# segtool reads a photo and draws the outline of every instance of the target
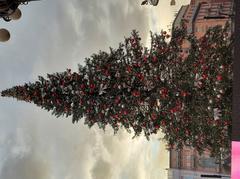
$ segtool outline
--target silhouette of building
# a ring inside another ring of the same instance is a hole
[[[233,0],[191,0],[190,4],[182,6],[178,12],[176,17],[173,23],[173,28],[180,27],[183,20],[187,28],[187,33],[194,34],[197,38],[201,38],[205,34],[208,29],[217,25],[224,26],[228,21],[232,27],[233,30],[232,16],[233,10]],[[168,169],[169,179],[189,179],[212,178],[230,178],[230,157],[223,161],[218,161],[210,156],[210,152],[206,150],[201,156],[193,147],[184,146],[182,150],[170,149],[170,168]],[[186,40],[182,45],[182,54],[185,58],[188,54],[189,44]]]

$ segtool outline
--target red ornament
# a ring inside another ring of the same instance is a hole
[[[132,70],[133,69],[129,66],[127,66],[127,70],[130,74]]]
[[[203,74],[202,77],[203,79],[207,79],[208,75],[207,74]]]
[[[217,81],[221,81],[222,80],[222,76],[221,75],[217,75]]]
[[[196,63],[194,63],[193,66],[196,67],[199,65]],[[196,69],[196,71],[197,71],[197,70]]]
[[[91,83],[90,86],[91,89],[94,89],[95,88],[95,84]]]
[[[205,65],[202,66],[203,71],[207,70],[209,67]]]
[[[157,62],[157,57],[155,56],[154,55],[152,60],[154,63]]]
[[[64,107],[64,111],[67,112],[71,111],[70,110],[68,107]]]
[[[138,97],[140,96],[140,92],[136,90],[135,89],[132,93],[133,96]]]
[[[199,62],[201,64],[202,64],[206,61],[204,59],[200,59]]]
[[[124,115],[127,115],[128,113],[127,109],[126,111],[125,109],[123,112]]]
[[[152,119],[155,120],[157,119],[157,115],[154,113],[152,113],[151,116]]]
[[[114,117],[112,118],[118,119],[119,119],[119,118],[118,114],[116,114],[112,116]]]
[[[136,40],[137,39],[133,38],[131,39],[130,40],[131,44],[134,45],[136,44]]]
[[[105,76],[110,76],[109,71],[107,70],[105,70],[104,73]]]
[[[139,64],[141,63],[134,63],[133,66],[138,67],[142,66]]]
[[[143,79],[144,81],[144,77],[143,74],[139,73],[137,75],[138,79],[142,81]]]
[[[177,112],[177,108],[173,108],[171,109],[170,110],[171,113],[176,113]]]
[[[81,89],[85,88],[85,86],[86,85],[82,84],[80,86]]]
[[[189,94],[187,92],[183,91],[181,91],[181,96],[185,97]]]
[[[166,126],[166,122],[163,120],[162,119],[161,124],[162,126]]]
[[[81,105],[83,104],[83,100],[81,98],[79,101],[80,106]]]
[[[159,129],[160,127],[157,123],[155,126],[156,129]],[[155,132],[156,134],[156,131]]]
[[[80,91],[80,95],[85,95],[85,92],[84,91]]]
[[[162,88],[160,91],[161,96],[164,98],[166,98],[168,94],[168,90],[166,88]]]
[[[120,100],[120,97],[118,95],[115,99],[115,104],[118,104]]]
[[[144,63],[145,62],[147,62],[147,58],[149,57],[145,56],[143,58]]]

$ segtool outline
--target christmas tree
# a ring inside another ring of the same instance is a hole
[[[206,149],[210,150],[213,155],[218,155],[223,151],[230,151],[232,87],[232,36],[229,32],[229,24],[223,28],[217,26],[209,30],[202,38],[198,39],[192,34],[187,34],[184,26],[173,31],[170,42],[168,42],[170,35],[163,31],[159,34],[151,34],[151,43],[150,48],[143,47],[138,31],[133,31],[130,37],[125,39],[124,43],[120,43],[117,49],[110,48],[110,53],[101,51],[85,59],[86,66],[79,65],[79,72],[73,72],[69,69],[61,73],[48,74],[46,79],[40,76],[38,81],[20,86],[16,86],[1,92],[2,96],[11,97],[28,102],[32,102],[38,106],[47,110],[58,117],[62,115],[71,116],[73,124],[84,118],[84,123],[90,127],[96,124],[105,131],[106,125],[110,125],[116,134],[119,128],[124,128],[129,132],[134,131],[134,137],[144,133],[147,139],[152,134],[162,130],[164,134],[170,148],[174,145],[180,148],[184,145],[193,146],[200,152]],[[191,45],[187,56],[183,57],[181,46],[184,41],[188,41]]]

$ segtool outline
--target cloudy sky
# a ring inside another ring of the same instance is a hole
[[[72,125],[71,118],[56,118],[49,113],[31,104],[5,98],[0,98],[0,179],[7,179],[123,179],[153,179],[166,178],[168,163],[168,154],[165,150],[165,145],[157,140],[160,135],[152,136],[151,141],[147,141],[143,136],[133,140],[131,139],[132,135],[121,130],[115,137],[110,129],[105,133],[95,128],[90,129],[81,122],[76,125]],[[189,0],[177,0],[177,6],[169,7],[170,0],[161,0],[158,7],[146,7],[140,6],[141,0],[55,0],[44,0],[31,3],[27,6],[20,7],[23,13],[22,20],[9,23],[0,21],[0,28],[6,28],[12,33],[10,42],[0,44],[0,91],[10,87],[30,81],[35,81],[38,75],[44,76],[48,73],[60,72],[70,67],[75,72],[78,64],[83,64],[84,58],[101,50],[108,51],[109,46],[116,47],[133,29],[137,29],[142,37],[144,45],[149,43],[149,31],[158,32],[162,29],[167,30],[173,19],[173,15],[182,4],[188,4]]]

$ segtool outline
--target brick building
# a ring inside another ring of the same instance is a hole
[[[184,20],[187,28],[187,32],[194,34],[198,38],[202,37],[208,29],[217,25],[224,26],[228,22],[232,25],[233,0],[191,0],[190,4],[182,6],[179,11],[173,23],[173,28],[179,27],[182,20]],[[170,158],[169,179],[194,179],[203,178],[204,175],[213,175],[217,176],[220,175],[224,178],[230,178],[230,161],[225,161],[225,164],[221,163],[217,163],[215,159],[210,157],[210,152],[206,151],[200,156],[194,148],[185,146],[182,150],[178,150],[172,149],[170,152]],[[186,40],[182,46],[182,54],[186,57],[188,53],[189,44]],[[210,178],[214,178],[213,176]],[[207,178],[206,176],[204,178]]]
[[[232,20],[233,0],[191,0],[190,4],[181,7],[173,23],[173,28],[178,27],[180,27],[181,20],[185,20],[187,28],[187,33],[192,33],[198,38],[202,37],[208,29],[217,25],[225,26],[223,25],[225,25],[227,21],[231,24]],[[188,53],[188,49],[189,45],[186,41],[184,44],[183,42],[183,51],[185,54]]]
[[[201,175],[216,175],[227,176],[224,178],[230,178],[230,159],[225,160],[220,163],[214,158],[210,157],[210,155],[209,151],[204,151],[204,153],[200,155],[198,153],[194,148],[185,146],[184,148],[180,150],[172,149],[170,152],[170,167],[168,172],[169,176],[169,179],[198,179],[202,178]]]

